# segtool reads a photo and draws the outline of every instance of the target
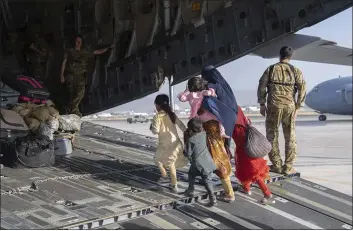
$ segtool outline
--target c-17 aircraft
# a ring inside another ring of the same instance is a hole
[[[198,74],[203,66],[211,64],[217,67],[249,54],[256,55],[266,58],[277,57],[280,46],[285,45],[291,46],[296,50],[294,59],[306,61],[351,65],[351,60],[347,58],[348,54],[334,43],[317,37],[293,34],[299,30],[313,25],[352,6],[353,0],[333,1],[323,1],[311,0],[301,1],[283,0],[279,1],[271,0],[222,0],[216,1],[204,0],[74,0],[1,0],[0,5],[0,32],[1,36],[0,59],[0,70],[2,79],[14,78],[26,68],[22,50],[26,50],[30,42],[35,40],[39,32],[49,45],[50,53],[46,67],[45,85],[49,88],[52,98],[60,110],[63,95],[59,76],[64,49],[72,47],[74,36],[78,33],[84,37],[84,47],[88,49],[105,47],[109,44],[116,44],[112,50],[91,59],[87,76],[86,94],[81,104],[81,111],[84,116],[115,107],[158,91],[166,77],[173,80],[171,84],[176,84],[187,80],[190,76]],[[341,59],[327,55],[333,50]]]
[[[306,99],[305,104],[309,107],[320,113],[319,120],[324,121],[327,119],[325,114],[348,115],[352,115],[352,76],[347,77],[341,77],[325,81],[315,86],[307,95]]]

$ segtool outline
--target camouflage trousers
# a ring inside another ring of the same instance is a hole
[[[68,114],[75,114],[81,117],[82,117],[82,115],[79,109],[79,105],[85,94],[85,85],[80,85],[68,84],[67,86],[67,90],[69,95],[68,99],[69,99],[68,103],[67,110],[66,110]]]
[[[295,159],[297,154],[297,147],[295,130],[296,110],[294,106],[290,106],[282,108],[272,107],[274,106],[268,106],[267,110],[266,123],[266,136],[268,140],[272,145],[272,149],[269,154],[269,158],[275,168],[282,169],[282,165],[283,163],[280,154],[279,143],[278,139],[279,135],[279,127],[282,123],[282,127],[285,141],[285,164],[283,167],[288,170],[292,168]]]

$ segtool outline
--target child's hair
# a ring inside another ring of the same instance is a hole
[[[196,134],[201,132],[203,129],[203,123],[199,118],[195,117],[193,118],[189,121],[187,125],[189,133],[189,135],[190,137]]]
[[[172,110],[169,104],[169,99],[168,95],[162,94],[161,95],[157,95],[157,97],[155,99],[155,104],[160,106],[161,109],[167,113],[173,123],[175,124],[176,120],[176,116],[174,112]]]
[[[209,83],[205,80],[199,77],[192,77],[188,82],[188,88],[190,92],[198,92],[203,90],[207,90],[208,89],[207,84]]]

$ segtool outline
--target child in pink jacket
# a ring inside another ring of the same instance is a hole
[[[215,120],[219,122],[220,128],[221,136],[225,138],[229,138],[230,137],[225,134],[225,130],[222,124],[218,120],[216,116],[206,110],[203,111],[203,113],[198,115],[198,112],[202,104],[203,98],[205,96],[210,96],[217,97],[217,96],[214,89],[210,88],[207,90],[202,90],[195,92],[190,92],[187,87],[185,91],[178,94],[177,96],[180,102],[189,102],[191,109],[189,119],[196,117],[200,118],[203,122],[206,122],[210,120]],[[194,76],[191,80],[194,78],[199,78]]]

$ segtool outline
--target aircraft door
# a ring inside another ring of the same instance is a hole
[[[352,105],[352,84],[348,84],[344,86],[341,90],[341,94],[342,100],[346,103],[350,105]]]

